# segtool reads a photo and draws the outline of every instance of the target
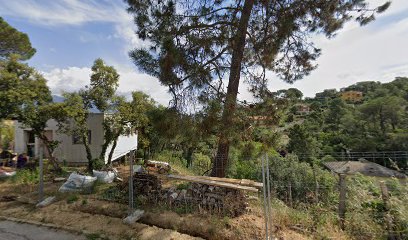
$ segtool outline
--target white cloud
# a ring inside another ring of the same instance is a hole
[[[91,69],[89,68],[68,67],[63,69],[58,68],[54,68],[46,72],[41,72],[48,81],[47,83],[51,90],[53,94],[60,95],[64,91],[69,92],[78,90],[84,87],[89,84],[89,78],[91,73]]]
[[[136,28],[131,15],[126,12],[126,5],[122,1],[96,0],[81,1],[79,0],[45,1],[21,0],[16,1],[2,1],[0,8],[0,15],[10,16],[27,20],[33,24],[51,27],[59,27],[63,25],[80,26],[84,24],[99,22],[110,23],[114,25],[115,33],[106,37],[109,39],[116,38],[125,41],[123,52],[127,55],[129,50],[137,46],[141,46],[145,43],[136,36],[135,31]],[[94,36],[90,33],[83,32],[78,39],[83,42],[95,41],[101,38],[101,36]]]
[[[97,1],[90,1],[84,2],[77,0],[49,1],[44,2],[27,0],[20,0],[18,1],[3,1],[0,11],[0,15],[6,15],[19,17],[29,19],[32,23],[53,26],[64,24],[75,25],[79,25],[86,22],[97,21],[103,21],[107,22],[111,21],[107,16],[107,11],[102,9]]]
[[[133,91],[142,91],[148,94],[156,101],[166,106],[168,105],[171,97],[169,93],[168,94],[168,89],[160,84],[159,80],[149,75],[143,73],[139,73],[135,71],[131,68],[126,66],[119,65],[115,66],[118,71],[120,75],[120,82],[119,86],[118,91],[126,95],[130,94]]]
[[[161,85],[157,79],[146,74],[136,72],[132,69],[128,67],[119,65],[114,65],[120,75],[118,93],[127,97],[129,97],[132,91],[142,91],[148,94],[159,103],[167,106],[171,97],[167,92],[167,88]],[[87,67],[80,68],[76,67],[69,67],[61,69],[59,68],[50,69],[52,70],[41,72],[48,81],[48,85],[53,93],[59,95],[64,91],[69,92],[76,91],[88,85],[90,81],[91,69]]]

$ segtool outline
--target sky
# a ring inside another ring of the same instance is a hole
[[[167,88],[161,85],[157,79],[139,71],[128,56],[128,52],[134,48],[146,44],[137,38],[132,18],[126,11],[126,4],[120,0],[0,0],[0,15],[11,25],[17,29],[28,34],[32,44],[38,51],[27,63],[34,67],[44,75],[53,94],[59,95],[64,91],[75,91],[88,85],[93,61],[97,58],[102,58],[108,65],[112,65],[118,70],[120,77],[118,93],[128,96],[135,90],[144,91],[161,104],[167,105],[170,99]],[[316,92],[320,92],[326,89],[345,87],[360,81],[373,81],[388,82],[399,76],[408,76],[408,0],[393,0],[391,6],[385,13],[378,15],[376,21],[362,27],[353,22],[347,24],[340,30],[335,38],[329,39],[323,36],[314,36],[315,45],[322,49],[322,54],[317,61],[318,68],[305,78],[292,84],[285,83],[272,73],[266,74],[270,80],[269,87],[272,91],[293,87],[300,89],[308,97],[313,97]],[[240,84],[239,99],[251,101],[251,97],[244,84]],[[370,6],[377,6],[386,0],[369,0]]]

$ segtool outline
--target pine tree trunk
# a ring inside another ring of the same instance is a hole
[[[187,161],[187,165],[186,166],[187,168],[191,168],[192,166],[192,159],[194,151],[194,148],[193,147],[189,147],[187,150],[186,157],[185,157]]]
[[[252,9],[254,4],[254,0],[246,0],[243,7],[239,24],[234,41],[230,72],[225,103],[222,116],[221,129],[219,137],[218,148],[212,171],[211,176],[221,177],[225,177],[226,168],[228,160],[229,145],[230,141],[229,136],[231,133],[233,122],[240,79],[241,68],[245,43],[247,29]]]

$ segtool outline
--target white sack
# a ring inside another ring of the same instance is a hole
[[[112,183],[116,175],[113,171],[99,171],[93,170],[93,176],[97,178],[97,180],[102,182],[105,183]]]
[[[66,182],[59,188],[59,191],[62,192],[79,191],[92,187],[94,183],[97,179],[96,177],[80,175],[75,172],[72,172]]]

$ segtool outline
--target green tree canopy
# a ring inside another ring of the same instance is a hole
[[[31,45],[29,38],[26,34],[19,31],[11,26],[0,16],[0,60],[4,60],[5,58],[9,57],[14,54],[17,54],[21,60],[26,60],[30,58],[34,55],[36,51]]]
[[[38,73],[35,69],[18,61],[18,58],[14,56],[4,61],[0,62],[0,119],[9,118],[20,118],[23,109],[30,104],[43,104],[52,100],[51,93],[42,75]]]
[[[102,59],[99,58],[94,61],[92,68],[92,73],[90,81],[91,81],[88,97],[92,105],[102,112],[106,112],[112,104],[118,85],[119,79],[119,75],[116,70],[113,66],[107,66]]]
[[[96,163],[91,151],[88,139],[88,130],[87,120],[92,108],[95,108],[103,113],[114,113],[121,100],[116,94],[117,86],[118,88],[119,75],[113,66],[107,66],[102,59],[99,58],[94,61],[92,68],[92,72],[90,80],[90,86],[77,92],[69,93],[64,93],[65,101],[64,99],[66,113],[73,123],[73,124],[66,123],[62,128],[66,132],[80,136],[83,144],[85,148],[88,162],[88,170],[91,174],[96,164]],[[106,149],[112,141],[111,126],[109,123],[113,124],[109,118],[104,119],[104,141],[101,152],[96,159],[104,161]]]

